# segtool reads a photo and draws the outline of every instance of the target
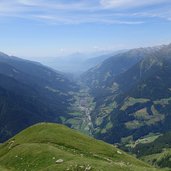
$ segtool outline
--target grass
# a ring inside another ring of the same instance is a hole
[[[0,145],[0,170],[19,171],[72,171],[80,171],[84,170],[99,171],[154,171],[158,170],[143,162],[135,158],[116,148],[112,145],[102,142],[81,134],[78,132],[68,128],[62,125],[46,123],[42,123],[31,127],[23,131],[14,137],[3,144]],[[60,164],[56,164],[56,160],[61,159],[64,161]]]
[[[135,120],[127,122],[126,121],[125,125],[127,129],[136,129],[141,127],[145,124],[141,121]]]
[[[165,119],[165,115],[159,113],[154,106],[153,104],[151,107],[151,110],[153,114],[151,115],[147,112],[147,108],[143,108],[139,110],[134,113],[130,114],[133,115],[135,119],[131,121],[125,123],[126,128],[129,129],[136,129],[146,125],[151,126],[149,125],[154,125],[155,123],[160,122]]]
[[[155,133],[157,134],[151,133],[143,137],[138,139],[139,140],[133,141],[133,137],[131,136],[127,136],[129,137],[122,138],[122,143],[127,147],[129,147],[134,148],[136,145],[141,144],[145,144],[153,142],[160,136],[163,134]]]
[[[155,105],[159,104],[163,106],[164,108],[164,106],[169,104],[171,102],[171,98],[164,98],[166,99],[161,99],[157,101],[154,101],[154,104],[157,104]]]
[[[126,99],[123,105],[120,110],[124,111],[125,110],[129,107],[132,106],[137,103],[145,103],[149,101],[149,99],[139,98],[128,97],[130,98]]]
[[[159,167],[165,167],[165,168],[169,167],[168,170],[171,170],[171,169],[169,169],[171,166],[171,159],[170,161],[171,155],[171,149],[163,149],[163,152],[161,153],[157,153],[141,157],[142,160],[149,163]]]
[[[104,122],[105,124],[105,120],[107,120],[106,125],[103,125],[103,128],[102,128],[98,130],[97,129],[95,130],[97,134],[98,133],[103,133],[101,134],[105,133],[112,128],[113,125],[111,121],[110,116],[109,114],[117,107],[117,103],[115,101],[107,105],[104,104],[100,106],[100,109],[97,116],[96,115],[95,124],[97,127],[101,127]]]
[[[135,143],[137,144],[141,143],[142,144],[150,143],[154,141],[160,136],[162,135],[160,134],[156,134],[150,133],[152,134],[149,134],[146,136],[137,140]]]
[[[148,120],[150,117],[150,115],[148,113],[146,108],[142,108],[144,109],[141,109],[135,112],[135,115],[134,113],[135,118],[140,119]]]

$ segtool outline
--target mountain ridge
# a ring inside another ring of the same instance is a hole
[[[84,73],[78,83],[72,81],[63,74],[38,63],[31,62],[13,57],[0,58],[0,103],[1,115],[0,120],[3,124],[0,129],[1,141],[6,140],[27,127],[39,122],[54,122],[61,123],[112,144],[117,143],[125,144],[136,140],[151,133],[163,133],[171,130],[170,122],[171,116],[169,112],[171,108],[171,88],[170,84],[171,80],[171,43],[170,45],[151,48],[141,48],[128,51],[107,59],[100,65]]]
[[[133,140],[152,132],[162,132],[170,129],[168,122],[170,121],[170,117],[169,113],[170,107],[170,102],[169,98],[171,97],[170,85],[171,51],[171,44],[154,48],[145,48],[135,49],[121,54],[121,59],[118,56],[118,61],[120,62],[123,56],[130,60],[130,53],[133,60],[134,65],[128,64],[127,68],[123,73],[121,68],[119,67],[120,70],[116,70],[119,65],[113,61],[115,57],[107,59],[108,67],[105,60],[99,68],[95,68],[89,71],[89,73],[84,74],[82,78],[83,82],[89,86],[91,94],[92,94],[96,103],[95,110],[91,113],[93,120],[95,137],[111,143],[118,142],[124,137],[128,137],[132,135]],[[142,58],[134,61],[134,57],[137,59],[137,55],[142,57]],[[96,77],[97,73],[100,77]]]

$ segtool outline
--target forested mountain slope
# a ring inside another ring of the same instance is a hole
[[[0,143],[23,129],[35,123],[45,121],[62,123],[61,117],[67,118],[71,117],[67,111],[70,106],[72,99],[72,95],[69,93],[76,90],[76,85],[65,77],[64,75],[58,72],[44,66],[38,63],[33,62],[14,57],[9,56],[2,53],[0,55],[0,124]]]
[[[91,114],[94,125],[94,134],[96,138],[99,138],[111,143],[122,141],[122,138],[126,138],[135,140],[151,132],[161,132],[171,130],[170,122],[171,118],[170,112],[171,106],[171,45],[170,45],[151,48],[135,49],[122,54],[118,58],[118,56],[110,58],[103,62],[101,66],[93,69],[89,71],[82,76],[82,80],[90,87],[90,91],[94,98],[96,105],[94,112]],[[129,61],[129,64],[124,62],[122,58]],[[120,67],[125,64],[127,67]],[[116,59],[121,62],[116,63]],[[129,57],[131,53],[133,56]]]

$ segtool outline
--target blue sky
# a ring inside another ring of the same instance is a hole
[[[33,57],[47,57],[64,55],[77,52],[85,52],[106,51],[149,46],[171,43],[171,0],[89,0],[0,0],[0,51],[13,55],[30,58]]]

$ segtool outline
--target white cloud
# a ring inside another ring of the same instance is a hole
[[[17,0],[16,3],[23,5],[32,6],[36,5],[37,3],[35,1],[29,0]]]
[[[132,7],[130,8],[141,6],[153,5],[166,2],[169,2],[169,0],[100,0],[100,4],[104,7],[111,8],[118,8],[116,7],[124,8],[128,8]]]
[[[132,8],[144,6],[153,5],[161,3],[169,2],[171,0],[141,0],[143,1],[137,0],[93,0],[89,1],[85,0],[66,1],[58,0],[50,0],[52,1],[44,0],[0,0],[0,16],[2,17],[6,16],[7,17],[18,17],[33,20],[37,20],[52,24],[71,24],[90,23],[94,23],[117,24],[126,24],[130,25],[135,24],[143,24],[147,18],[151,18],[153,17],[167,19],[171,18],[171,14],[168,12],[166,15],[166,11],[161,10],[163,9],[158,10],[158,8],[154,11],[148,11],[144,10],[131,12],[126,12],[125,8]]]

